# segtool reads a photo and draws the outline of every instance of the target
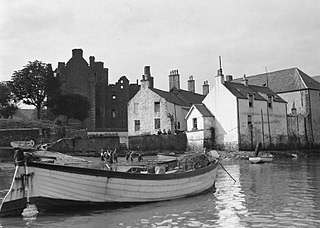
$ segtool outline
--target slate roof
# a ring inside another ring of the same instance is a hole
[[[206,96],[195,93],[187,91],[180,89],[176,89],[174,86],[174,88],[170,90],[170,92],[165,91],[154,88],[150,88],[150,90],[151,90],[168,101],[174,104],[176,104],[182,106],[186,106],[190,107],[193,104],[200,104],[205,97]]]
[[[312,78],[317,81],[320,82],[320,76],[313,76]]]
[[[232,94],[238,98],[244,99],[248,99],[248,95],[254,95],[254,99],[257,100],[262,100],[266,101],[268,100],[268,96],[273,96],[273,101],[277,102],[286,103],[286,101],[284,100],[269,88],[268,87],[252,85],[248,84],[247,86],[241,83],[225,81],[224,85]]]
[[[292,68],[288,69],[280,70],[278,71],[265,73],[246,77],[249,84],[261,86],[266,85],[268,80],[268,87],[276,93],[282,93],[301,90],[304,89],[311,89],[320,90],[320,83],[297,68]],[[242,78],[238,78],[233,80],[233,82],[238,82],[242,81]]]
[[[194,104],[194,105],[199,111],[202,115],[204,117],[212,117],[213,115],[211,113],[204,104]]]

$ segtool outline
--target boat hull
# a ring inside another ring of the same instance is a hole
[[[263,156],[259,157],[249,157],[249,161],[252,163],[256,164],[257,163],[268,163],[272,162],[274,157],[272,156]]]
[[[216,178],[218,166],[217,162],[208,166],[198,169],[182,173],[160,174],[148,174],[119,172],[67,166],[33,162],[28,162],[27,170],[22,166],[17,166],[15,172],[12,184],[9,191],[3,200],[0,210],[0,216],[20,214],[27,204],[27,192],[29,189],[29,198],[31,204],[35,204],[40,212],[53,210],[57,209],[62,210],[69,207],[85,205],[86,206],[95,206],[99,205],[105,208],[125,205],[137,203],[144,203],[175,199],[195,195],[208,190],[214,185]]]

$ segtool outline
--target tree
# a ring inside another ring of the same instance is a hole
[[[10,83],[10,87],[12,92],[17,100],[21,101],[25,104],[35,106],[37,110],[37,118],[40,119],[41,117],[41,111],[47,104],[47,98],[48,94],[58,93],[59,89],[59,80],[54,76],[54,72],[52,70],[51,64],[47,64],[37,60],[33,61],[35,62],[30,62],[21,70],[13,72],[12,79]]]
[[[66,94],[68,95],[64,95],[56,96],[50,103],[50,107],[52,112],[56,115],[62,115],[66,116],[68,122],[70,118],[76,119],[81,121],[83,122],[88,116],[88,112],[90,109],[90,104],[86,97],[82,96],[78,94]]]
[[[13,115],[16,111],[18,109],[15,103],[14,102],[13,96],[8,86],[5,82],[1,82],[0,85],[0,117],[8,118],[11,117],[11,119]]]

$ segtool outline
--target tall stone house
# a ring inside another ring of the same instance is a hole
[[[291,68],[272,72],[249,76],[247,77],[248,83],[252,85],[267,86],[273,91],[287,102],[288,123],[290,124],[289,131],[290,129],[289,136],[293,138],[299,146],[308,146],[310,147],[315,146],[319,147],[320,145],[320,90],[320,82],[309,76],[298,68]],[[241,79],[237,79],[233,80],[238,83]]]
[[[96,62],[94,56],[89,56],[89,64],[83,57],[83,49],[72,49],[72,56],[68,62],[59,62],[56,72],[61,82],[61,88],[62,94],[78,94],[87,98],[90,103],[91,108],[89,112],[89,117],[84,121],[86,126],[89,130],[102,131],[127,131],[128,126],[127,117],[127,105],[129,101],[139,89],[138,83],[134,84],[130,84],[128,79],[123,75],[115,84],[109,84],[108,68],[105,68],[103,62]]]
[[[192,104],[196,104],[201,103],[205,96],[200,94],[195,93],[195,82],[192,76],[190,77],[188,83],[188,91],[180,89],[180,76],[177,70],[171,71],[169,77],[169,92],[154,88],[154,79],[151,75],[150,66],[145,66],[142,77],[140,90],[135,95],[128,103],[128,136],[145,135],[156,134],[159,132],[169,131],[173,133],[178,132],[182,132],[186,130],[186,122],[185,117]],[[205,90],[204,92],[208,90],[209,85],[205,82],[204,86]]]
[[[186,116],[187,122],[187,135],[189,146],[194,149],[211,148],[233,150],[252,150],[258,142],[262,143],[263,148],[276,148],[283,147],[287,142],[286,102],[279,96],[267,87],[250,85],[244,76],[242,83],[231,82],[232,76],[229,75],[225,78],[220,68],[214,81],[214,85],[212,89],[202,102],[202,105],[193,105]]]

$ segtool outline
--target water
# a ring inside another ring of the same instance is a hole
[[[233,181],[223,169],[219,170],[215,193],[211,192],[193,197],[178,200],[147,204],[133,207],[106,211],[94,211],[72,212],[65,214],[41,214],[34,220],[25,220],[21,217],[9,218],[0,218],[0,228],[9,227],[75,227],[122,227],[126,228],[141,227],[168,227],[172,228],[181,227],[291,227],[320,227],[320,159],[309,158],[287,159],[281,159],[275,159],[273,163],[267,164],[251,164],[247,161],[223,161],[222,164],[237,181]],[[0,199],[4,194],[3,189],[9,188],[11,180],[7,176],[12,174],[13,170],[1,170],[0,175]]]

